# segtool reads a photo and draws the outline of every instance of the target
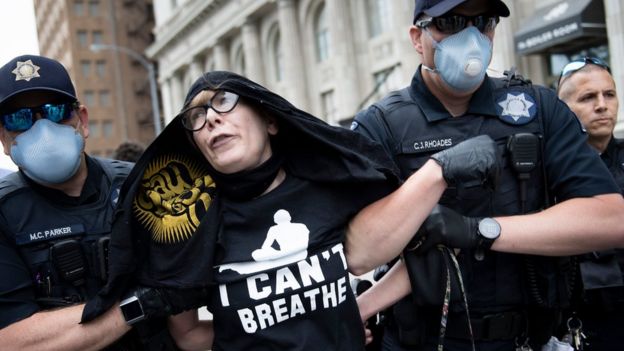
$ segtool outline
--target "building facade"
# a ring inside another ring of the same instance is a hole
[[[185,92],[202,72],[213,70],[230,70],[247,76],[286,97],[299,107],[333,124],[347,124],[357,111],[381,97],[387,92],[408,85],[420,60],[409,40],[408,30],[412,22],[414,0],[154,0],[156,24],[155,41],[146,51],[147,56],[159,63],[159,83],[162,95],[165,121],[170,121],[181,108]],[[623,55],[624,9],[617,0],[505,0],[512,13],[511,17],[502,20],[497,28],[493,57],[488,73],[493,76],[501,76],[505,69],[515,66],[521,74],[540,84],[552,85],[564,63],[577,56],[588,54],[600,56],[608,60]],[[624,91],[624,70],[614,65],[613,72],[621,95]],[[528,49],[522,42],[522,34],[539,38],[528,43],[539,43]],[[550,26],[552,41],[547,35],[539,35]],[[567,21],[576,21],[577,32]]]
[[[69,71],[76,87],[78,98],[89,110],[89,141],[87,145],[87,152],[92,155],[109,157],[119,144],[129,140],[147,144],[154,138],[154,129],[148,73],[140,63],[124,52],[113,49],[109,49],[96,52],[91,49],[93,44],[126,48],[141,54],[153,42],[154,14],[151,0],[34,0],[35,14],[41,55],[54,58],[62,62]]]

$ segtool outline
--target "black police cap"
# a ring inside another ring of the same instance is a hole
[[[22,55],[11,60],[0,68],[0,111],[5,111],[10,105],[11,99],[20,94],[33,91],[46,91],[55,93],[65,100],[73,101],[77,101],[75,89],[68,72],[60,62],[46,57],[34,55]]]
[[[455,7],[469,0],[415,0],[414,23],[423,13],[432,17],[438,17],[448,12]],[[510,12],[508,8],[502,0],[490,0],[494,14],[504,17],[509,16]]]

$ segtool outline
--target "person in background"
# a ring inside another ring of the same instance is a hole
[[[130,162],[136,162],[141,156],[145,149],[140,143],[131,141],[125,141],[120,144],[115,150],[111,158],[117,160],[125,161]]]
[[[111,308],[91,324],[79,324],[85,303],[94,296],[107,280],[108,247],[111,224],[121,185],[131,169],[131,163],[91,157],[85,153],[85,142],[89,135],[87,107],[79,103],[69,74],[60,62],[43,56],[25,55],[16,57],[0,67],[0,137],[4,151],[20,169],[0,179],[0,344],[2,349],[13,350],[136,350],[143,349],[138,334],[125,324],[119,307]]]
[[[587,132],[587,142],[596,151],[613,176],[620,189],[624,194],[624,141],[614,137],[613,132],[617,121],[618,101],[615,83],[609,66],[603,60],[593,57],[585,57],[570,62],[563,68],[557,90],[559,98],[563,100],[577,116]],[[609,350],[619,345],[624,345],[624,253],[620,248],[593,252],[580,257],[580,272],[583,284],[584,296],[575,310],[578,320],[571,319],[570,324],[582,323],[582,329],[587,338],[584,350]]]
[[[447,188],[437,207],[425,222],[395,268],[404,284],[373,286],[358,299],[363,319],[412,291],[390,310],[382,350],[472,350],[474,341],[478,350],[508,350],[531,346],[535,349],[549,341],[559,323],[560,311],[569,305],[569,258],[561,256],[624,246],[624,199],[605,166],[585,142],[585,135],[573,113],[551,90],[533,85],[511,71],[503,78],[489,78],[485,72],[491,60],[496,26],[502,18],[511,15],[507,6],[501,0],[416,0],[413,25],[408,29],[412,44],[422,59],[409,87],[393,93],[357,114],[352,129],[380,143],[398,166],[404,179],[420,169],[430,155],[476,135],[489,135],[495,140],[504,158],[499,186],[490,192],[466,184]],[[368,222],[359,232],[364,232],[370,261],[384,253],[385,227]],[[372,267],[362,266],[361,273]]]

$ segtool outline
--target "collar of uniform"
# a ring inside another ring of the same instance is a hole
[[[617,162],[617,158],[618,150],[621,146],[620,145],[621,141],[617,140],[614,136],[612,136],[605,150],[600,156],[607,166],[611,166],[613,162]]]
[[[413,100],[419,105],[426,119],[430,122],[451,118],[450,114],[442,104],[430,91],[423,80],[421,70],[421,65],[417,70],[412,80],[410,92]],[[495,106],[493,92],[493,86],[487,74],[481,86],[475,92],[472,97],[467,111],[464,115],[471,115],[488,116],[497,117],[497,112]],[[415,98],[417,96],[420,98]]]
[[[48,199],[52,199],[59,204],[63,205],[76,206],[89,203],[97,200],[99,192],[99,176],[103,171],[97,163],[87,155],[85,155],[87,164],[87,178],[81,192],[80,196],[76,197],[69,196],[62,191],[50,188],[37,183],[30,179],[20,170],[21,173],[31,187]]]

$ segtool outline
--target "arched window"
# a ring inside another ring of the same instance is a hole
[[[314,19],[314,28],[316,45],[317,61],[322,62],[328,59],[330,55],[330,36],[328,23],[326,17],[326,12],[325,5],[323,2],[317,9]]]
[[[369,30],[369,34],[371,38],[379,35],[389,30],[391,26],[390,19],[391,21],[391,11],[390,4],[388,0],[367,0],[367,6]]]

